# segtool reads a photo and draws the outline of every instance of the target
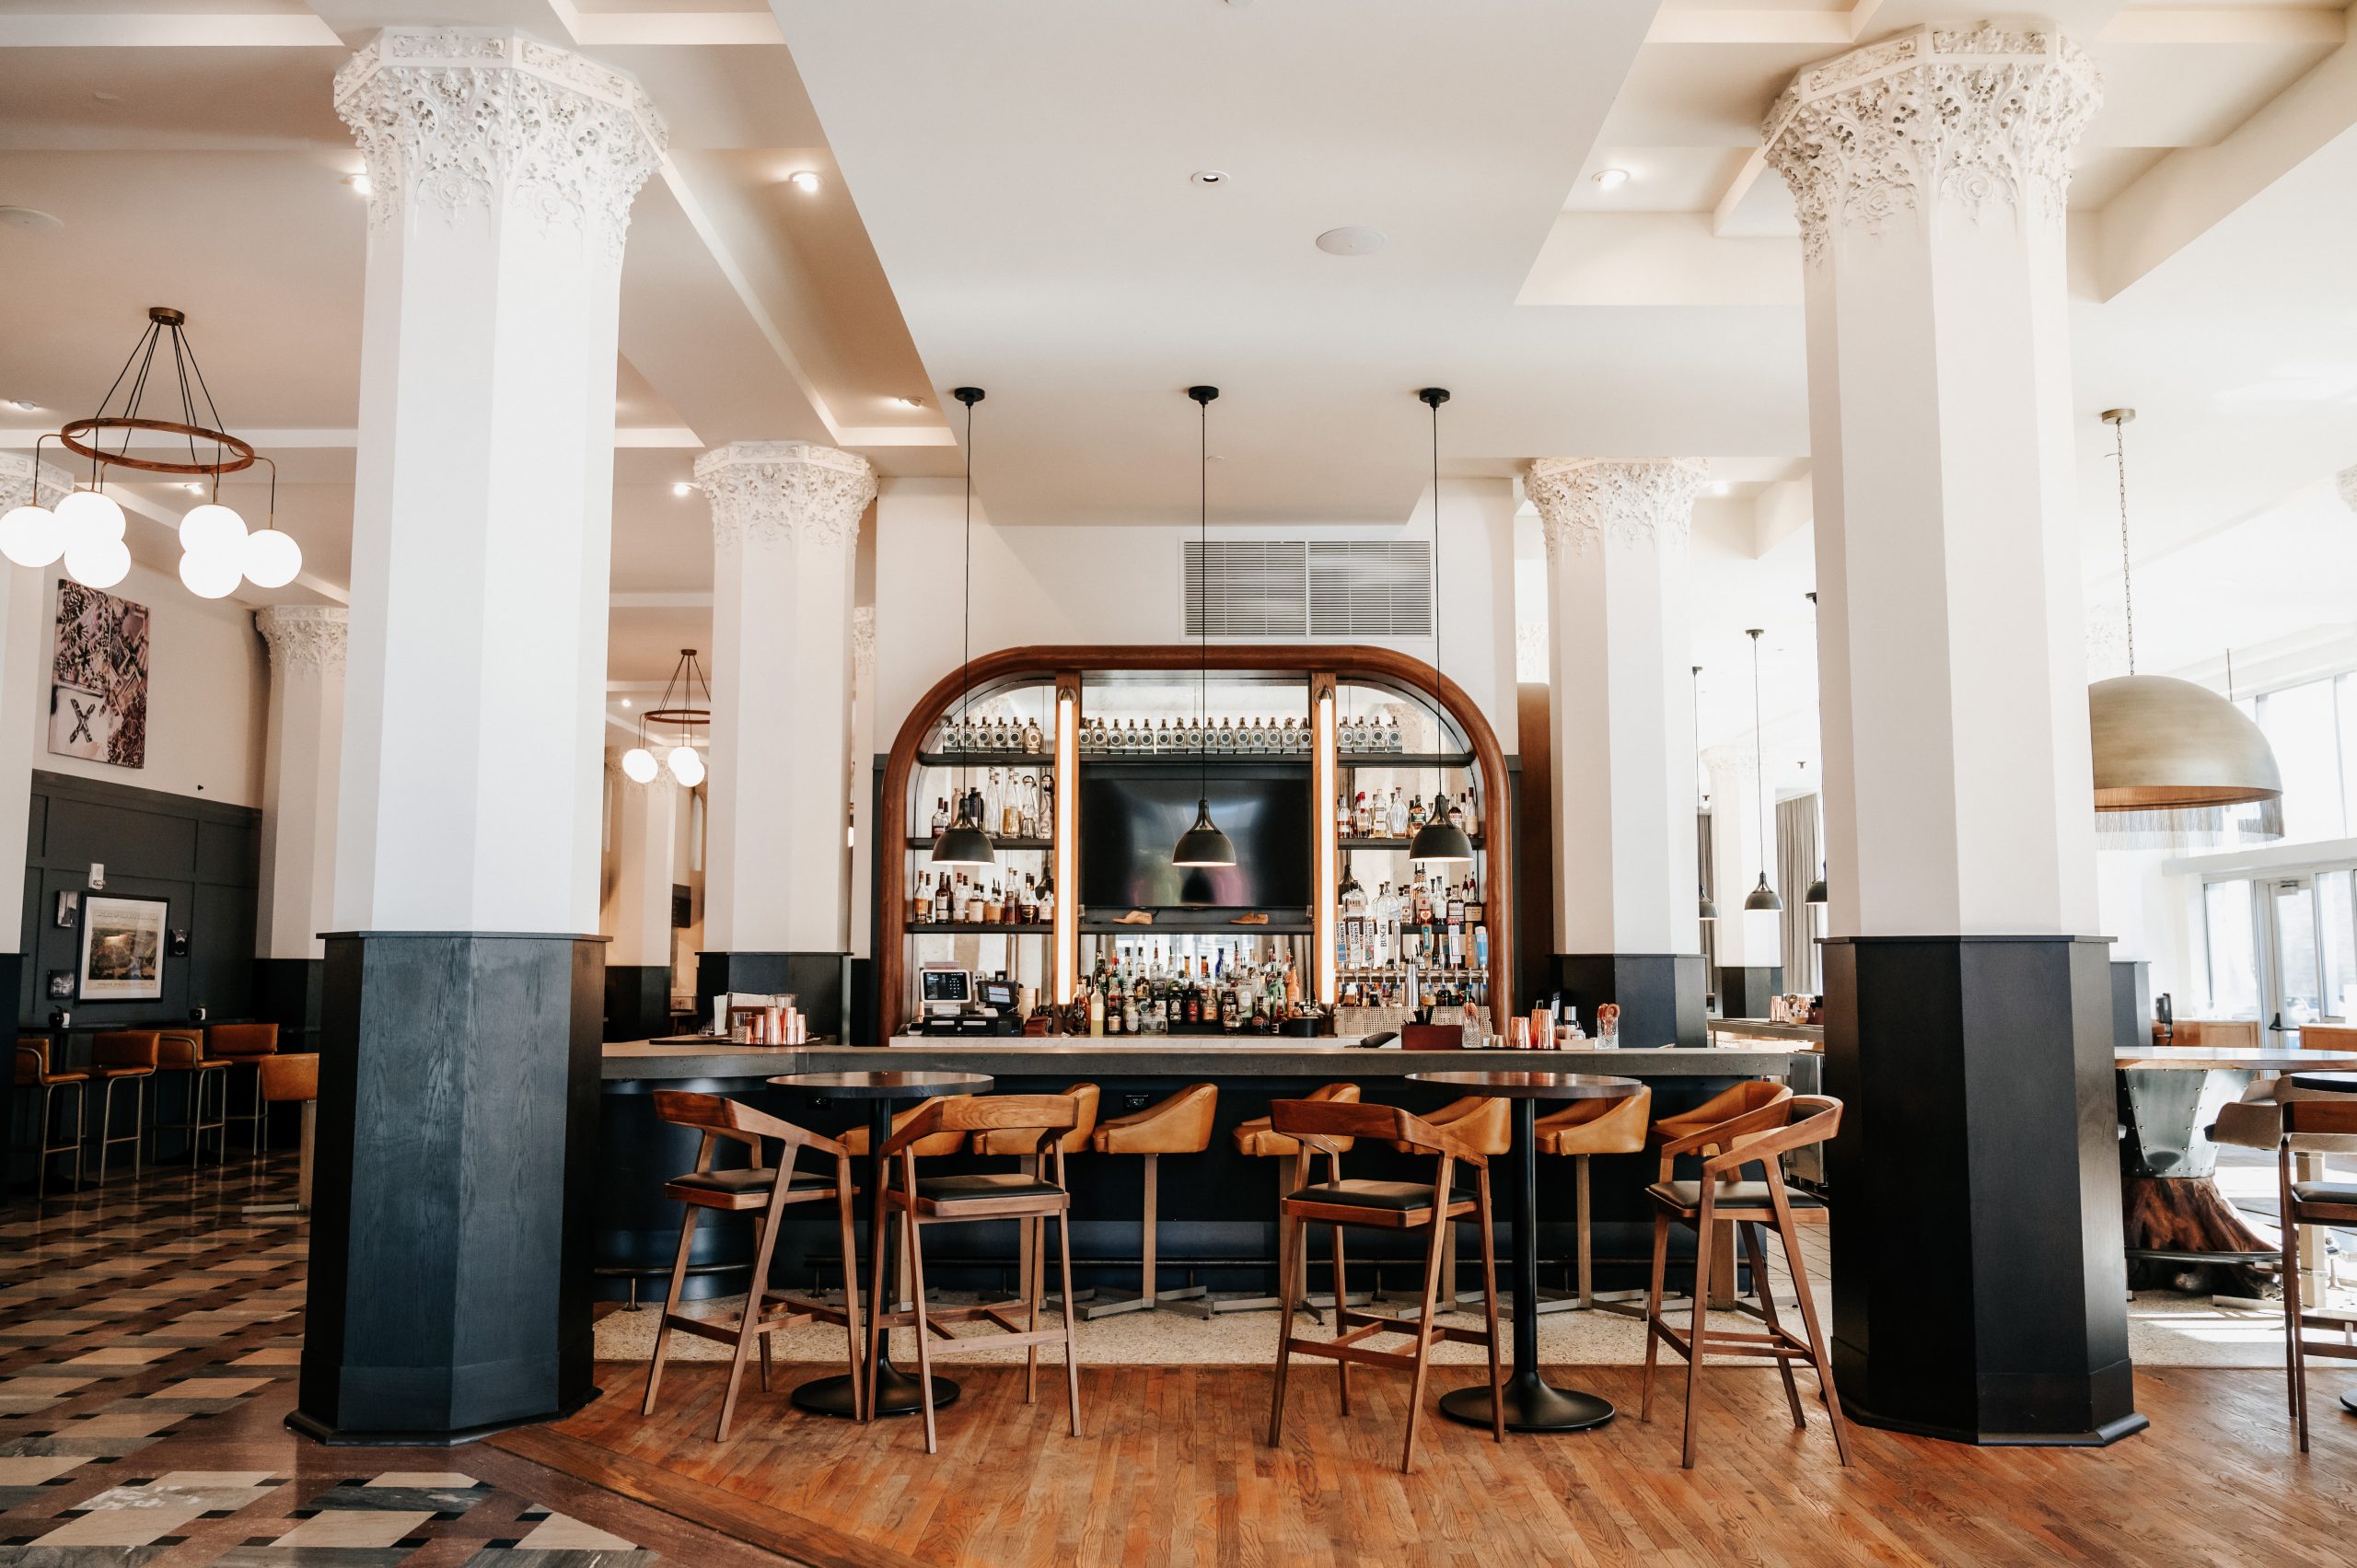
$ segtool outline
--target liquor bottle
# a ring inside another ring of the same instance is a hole
[[[929,874],[920,871],[917,876],[912,903],[915,920],[922,923],[929,919],[932,906],[932,896]]]
[[[1121,999],[1125,1033],[1134,1036],[1142,1032],[1142,1015],[1139,1004],[1134,993],[1125,993]]]
[[[1485,975],[1490,968],[1489,937],[1485,924],[1476,923],[1472,928],[1473,957],[1475,968]]]
[[[1055,895],[1051,874],[1043,870],[1040,876],[1038,901],[1038,921],[1042,923],[1051,923],[1054,921]]]
[[[937,923],[947,923],[955,918],[949,875],[944,873],[935,883],[930,920]]]
[[[1088,1031],[1091,1037],[1102,1037],[1106,1032],[1107,1025],[1104,991],[1098,986],[1092,983],[1088,991]]]
[[[1346,796],[1338,794],[1334,820],[1334,830],[1339,840],[1353,837],[1353,818]],[[938,836],[939,829],[936,829],[935,836]]]
[[[993,882],[982,894],[982,923],[994,924],[1001,923],[1005,916],[1003,897],[996,883]]]
[[[1046,735],[1036,719],[1027,717],[1023,725],[1021,735],[1022,749],[1027,754],[1037,755],[1043,753],[1046,749]]]
[[[1461,801],[1452,798],[1448,803],[1446,816],[1448,824],[1461,830],[1466,830],[1466,814]]]
[[[938,797],[929,823],[931,836],[937,839],[949,826],[947,801],[946,797]]]
[[[1387,811],[1387,835],[1396,838],[1406,837],[1408,833],[1408,810],[1399,787],[1395,785],[1390,792]]]
[[[1395,715],[1387,720],[1379,746],[1379,749],[1395,754],[1404,753],[1404,735]]]
[[[1407,813],[1407,828],[1411,834],[1419,830],[1425,825],[1427,819],[1422,795],[1411,796]]]
[[[1480,830],[1479,820],[1472,794],[1469,788],[1462,796],[1459,807],[1462,815],[1460,825],[1469,837],[1477,836]]]
[[[1359,791],[1353,804],[1353,835],[1360,837],[1372,836],[1374,832],[1372,810],[1366,792]]]

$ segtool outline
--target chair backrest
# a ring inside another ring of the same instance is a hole
[[[1361,1137],[1390,1140],[1413,1154],[1448,1156],[1476,1164],[1485,1163],[1486,1154],[1460,1124],[1434,1125],[1399,1107],[1339,1100],[1303,1099],[1272,1101],[1270,1109],[1271,1130],[1297,1140],[1307,1150],[1336,1154],[1348,1147],[1348,1141]]]
[[[126,1030],[97,1033],[91,1038],[90,1059],[94,1065],[121,1068],[155,1068],[158,1064],[159,1037],[157,1031]]]
[[[703,1152],[708,1155],[713,1139],[747,1144],[758,1167],[761,1163],[761,1138],[779,1141],[791,1149],[806,1144],[834,1155],[843,1152],[836,1142],[726,1097],[688,1091],[656,1090],[653,1097],[658,1120],[698,1130],[707,1135]]]
[[[2184,1020],[2177,1024],[2177,1043],[2212,1050],[2257,1050],[2260,1045],[2260,1024],[2256,1020]]]
[[[48,1073],[49,1041],[42,1036],[18,1036],[14,1053],[12,1081],[16,1086],[35,1086]]]
[[[248,1058],[273,1053],[277,1048],[278,1025],[272,1023],[250,1023],[247,1024],[217,1024],[209,1026],[206,1031],[206,1049],[210,1056]]]
[[[1071,1085],[1062,1094],[1073,1099],[1079,1114],[1074,1127],[1056,1140],[1067,1154],[1085,1151],[1097,1121],[1101,1093],[1098,1084],[1083,1082]],[[983,1156],[1028,1156],[1036,1152],[1036,1140],[1028,1135],[1032,1129],[1016,1128],[980,1132],[974,1135],[971,1145],[973,1153]],[[936,1150],[921,1145],[916,1150],[920,1156],[954,1151],[954,1145]]]
[[[2284,1151],[2288,1159],[2292,1140],[2298,1134],[2357,1134],[2357,1093],[2285,1100],[2281,1107]]]
[[[317,1099],[319,1055],[313,1052],[297,1053],[273,1053],[261,1059],[259,1066],[262,1099],[269,1102],[308,1102]]]
[[[159,1067],[168,1070],[182,1071],[193,1069],[203,1057],[203,1041],[201,1033],[186,1030],[163,1030],[157,1032]]]
[[[2357,1026],[2308,1024],[2301,1028],[2300,1049],[2305,1050],[2357,1052]]]
[[[1837,1133],[1843,1102],[1831,1097],[1817,1095],[1788,1095],[1760,1108],[1701,1130],[1678,1144],[1704,1142],[1720,1152],[1709,1155],[1702,1166],[1706,1178],[1739,1174],[1744,1167],[1757,1164],[1769,1167],[1787,1151],[1829,1141]],[[1665,1148],[1665,1164],[1670,1153]]]
[[[1077,1126],[1081,1112],[1074,1095],[1037,1095],[948,1096],[923,1102],[916,1115],[896,1127],[884,1153],[898,1154],[918,1141],[943,1132],[1033,1132],[1039,1136],[1023,1153],[1045,1152],[1061,1141],[1055,1136]]]

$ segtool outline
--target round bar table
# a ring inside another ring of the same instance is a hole
[[[772,1085],[829,1098],[863,1099],[869,1103],[870,1202],[875,1203],[885,1184],[885,1149],[891,1132],[892,1102],[989,1091],[994,1081],[989,1074],[939,1071],[807,1072],[770,1077]],[[889,1332],[881,1336],[874,1414],[914,1414],[924,1407],[918,1379],[897,1369],[888,1358]],[[848,1418],[854,1414],[853,1389],[850,1376],[837,1375],[807,1381],[795,1388],[791,1402],[803,1411]],[[937,1410],[955,1401],[960,1393],[958,1383],[936,1375],[932,1380],[933,1404]],[[898,1248],[892,1248],[887,1292],[897,1296],[900,1263]],[[867,1310],[877,1312],[878,1305],[871,1299]],[[856,1260],[849,1260],[846,1266],[856,1269]]]
[[[1505,1071],[1440,1071],[1408,1074],[1411,1081],[1515,1100],[1512,1154],[1516,1201],[1514,1232],[1513,1367],[1504,1385],[1506,1427],[1516,1432],[1578,1431],[1598,1426],[1614,1418],[1614,1405],[1587,1392],[1555,1388],[1543,1381],[1538,1370],[1538,1306],[1536,1132],[1536,1105],[1539,1099],[1626,1098],[1642,1086],[1633,1078],[1586,1074]],[[1445,1415],[1465,1423],[1486,1428],[1492,1424],[1491,1394],[1486,1383],[1444,1395],[1439,1404]]]

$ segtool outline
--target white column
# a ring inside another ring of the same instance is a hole
[[[1689,540],[1693,502],[1707,473],[1704,465],[1689,460],[1550,459],[1530,465],[1525,489],[1541,516],[1547,550],[1553,800],[1557,858],[1557,951],[1575,955],[1694,953],[1700,951],[1689,610]]]
[[[677,880],[673,862],[686,793],[665,769],[644,785],[630,780],[620,769],[620,748],[608,751],[607,774],[612,790],[615,874],[612,890],[606,900],[602,933],[611,938],[606,955],[609,970],[624,967],[671,968],[672,890]]]
[[[348,610],[339,606],[285,605],[264,608],[253,618],[268,646],[271,679],[266,736],[256,956],[262,958],[315,959],[324,955],[319,934],[331,928],[343,715]]]
[[[336,893],[339,928],[587,934],[596,930],[619,282],[630,203],[659,158],[666,135],[651,104],[628,75],[505,29],[388,28],[337,74],[335,106],[358,140],[371,180],[356,469],[349,686]]]
[[[1804,237],[1831,934],[2053,935],[2096,930],[2089,741],[2073,473],[2064,228],[2069,156],[2098,100],[2095,71],[2080,50],[2058,34],[1980,28],[1919,28],[1801,72],[1768,115],[1765,155],[1794,192]]]
[[[875,835],[882,830],[875,819],[872,797],[877,725],[876,610],[872,605],[856,607],[851,614],[853,663],[852,738],[848,772],[848,787],[855,832],[850,867],[851,893],[848,949],[857,956],[869,957],[869,932],[875,892],[872,871],[878,850]],[[886,865],[900,865],[898,857],[886,859]]]
[[[28,843],[30,775],[44,738],[50,684],[51,635],[45,620],[48,571],[17,567],[0,559],[0,846],[18,846],[0,857],[0,908],[22,910],[26,865],[22,847]],[[74,487],[71,474],[58,467],[20,452],[0,452],[0,513],[29,503],[54,508]],[[0,951],[17,952],[23,938],[18,922],[8,922],[0,938]]]
[[[1715,961],[1721,968],[1771,968],[1780,964],[1781,915],[1773,912],[1749,912],[1743,907],[1765,868],[1773,884],[1771,814],[1764,842],[1755,750],[1750,745],[1713,747],[1702,757],[1708,779],[1713,873],[1712,893],[1717,915],[1713,935]],[[1779,889],[1789,903],[1797,894]]]
[[[715,548],[705,948],[714,952],[840,953],[847,950],[849,853],[845,840],[851,727],[853,571],[860,520],[877,493],[874,470],[863,458],[807,442],[735,443],[702,455],[694,470],[712,506]]]

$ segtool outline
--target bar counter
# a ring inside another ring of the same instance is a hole
[[[1423,1112],[1453,1098],[1405,1075],[1433,1070],[1540,1070],[1630,1075],[1650,1085],[1655,1118],[1691,1107],[1740,1078],[1772,1076],[1813,1092],[1820,1059],[1814,1051],[1769,1043],[1684,1049],[1411,1051],[1324,1039],[1216,1036],[1002,1038],[980,1040],[898,1036],[888,1049],[826,1043],[762,1048],[695,1036],[608,1043],[603,1047],[597,1252],[602,1296],[659,1294],[678,1246],[679,1206],[661,1197],[666,1179],[692,1167],[697,1139],[655,1118],[652,1093],[667,1087],[726,1095],[831,1136],[862,1122],[864,1107],[775,1087],[767,1080],[788,1074],[888,1068],[988,1073],[998,1093],[1057,1093],[1080,1081],[1098,1084],[1103,1120],[1135,1112],[1195,1082],[1217,1084],[1220,1096],[1211,1144],[1202,1153],[1164,1156],[1159,1242],[1165,1284],[1185,1278],[1220,1291],[1271,1288],[1279,1162],[1238,1154],[1230,1134],[1237,1124],[1330,1081],[1357,1082],[1369,1098]],[[1140,1252],[1141,1162],[1090,1153],[1073,1157],[1074,1271],[1082,1284],[1121,1291],[1133,1283]],[[1599,1158],[1594,1168],[1598,1288],[1636,1288],[1650,1249],[1649,1161],[1637,1155]],[[1011,1285],[1016,1257],[1013,1226],[972,1225],[927,1260],[927,1279],[950,1289]],[[750,1226],[704,1225],[691,1251],[691,1296],[742,1290]],[[1540,1249],[1544,1278],[1558,1284],[1573,1247],[1570,1162],[1540,1163]],[[784,1288],[841,1283],[831,1225],[797,1223],[781,1243],[772,1278]],[[1391,1149],[1364,1144],[1345,1159],[1352,1175],[1430,1179]],[[1005,1167],[957,1155],[931,1163],[943,1173]],[[1411,1268],[1386,1267],[1383,1283],[1407,1284]]]

